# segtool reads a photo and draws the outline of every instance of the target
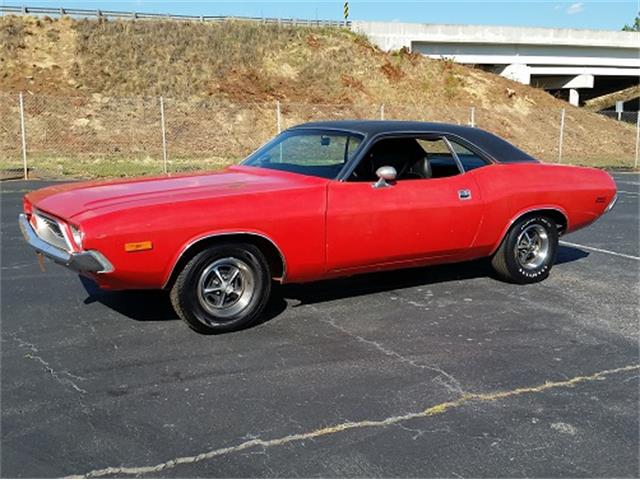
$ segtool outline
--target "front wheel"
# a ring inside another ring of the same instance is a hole
[[[271,278],[268,264],[263,254],[256,246],[249,244],[220,244],[211,247],[195,255],[185,266],[179,274],[170,292],[170,297],[177,314],[193,329],[201,333],[222,333],[245,328],[257,322],[268,301],[271,288]]]
[[[497,274],[503,279],[513,283],[524,284],[539,282],[547,278],[556,258],[559,238],[558,232],[555,222],[546,216],[538,215],[531,215],[518,220],[510,229],[499,248],[495,253],[492,259],[492,265]]]

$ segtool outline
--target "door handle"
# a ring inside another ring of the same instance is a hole
[[[470,200],[472,197],[471,191],[468,189],[463,189],[458,191],[458,196],[460,200]]]

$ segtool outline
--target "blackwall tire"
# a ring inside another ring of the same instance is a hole
[[[268,302],[271,290],[271,276],[266,258],[259,248],[251,244],[220,244],[211,247],[195,255],[184,267],[177,277],[170,291],[171,302],[177,314],[191,328],[200,333],[212,334],[229,332],[249,327],[258,321]]]

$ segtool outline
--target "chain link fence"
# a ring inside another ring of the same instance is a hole
[[[638,168],[639,162],[640,125],[638,112],[626,112],[622,121],[610,119],[598,113],[593,114],[607,119],[606,125],[612,123],[618,127],[617,131],[603,130],[595,130],[582,122],[576,115],[574,110],[567,109],[564,124],[563,139],[557,161],[564,163],[573,163],[589,165]]]
[[[101,96],[61,97],[27,94],[21,95],[0,93],[0,174],[2,178],[108,177],[167,174],[198,170],[214,170],[239,161],[278,132],[297,124],[315,120],[359,119],[397,119],[442,122],[479,127],[498,134],[546,162],[582,164],[610,167],[638,168],[638,114],[626,112],[622,121],[572,109],[547,110],[531,106],[527,112],[498,105],[493,108],[457,107],[445,108],[415,105],[390,105],[354,104],[334,105],[287,102],[239,103],[211,99],[129,98]]]
[[[616,120],[626,122],[632,124],[636,124],[638,120],[638,112],[608,110],[604,110],[599,112],[600,114]]]

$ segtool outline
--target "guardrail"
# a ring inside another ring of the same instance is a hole
[[[349,28],[352,23],[348,21],[326,20],[315,20],[291,18],[258,17],[240,16],[183,15],[179,14],[171,14],[115,11],[109,10],[38,7],[15,6],[0,5],[0,13],[4,14],[25,15],[39,15],[68,16],[86,18],[95,18],[139,20],[161,20],[184,21],[213,22],[221,22],[235,20],[271,24],[294,26]]]

